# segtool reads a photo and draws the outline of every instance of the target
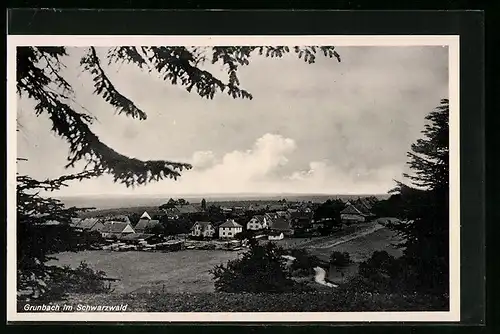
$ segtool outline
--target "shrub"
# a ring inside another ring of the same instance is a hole
[[[411,267],[404,265],[401,261],[390,255],[385,251],[375,251],[367,261],[361,263],[359,267],[359,275],[356,284],[363,286],[364,290],[375,292],[395,292],[403,290],[413,290],[410,288],[411,282]]]
[[[69,293],[94,294],[112,292],[111,284],[111,280],[107,279],[106,274],[102,271],[95,271],[85,262],[81,262],[79,266],[74,269],[68,266],[59,267],[57,266],[48,266],[48,278],[44,284],[45,288],[44,293],[39,295],[37,299],[40,301],[52,301],[64,299]]]
[[[250,248],[240,259],[229,261],[226,266],[222,264],[214,267],[210,272],[213,277],[216,291],[231,292],[250,292],[254,293],[261,292],[284,292],[289,291],[293,288],[294,283],[282,257],[285,253],[283,249],[277,246],[273,243],[268,243],[261,245],[251,239]]]
[[[306,275],[304,276],[310,275],[314,273],[314,267],[319,266],[319,259],[315,256],[311,255],[304,249],[292,249],[289,254],[295,258],[291,265],[291,270],[299,275]]]
[[[348,252],[342,252],[334,251],[330,256],[330,264],[337,267],[345,267],[351,264],[352,262],[350,255]]]

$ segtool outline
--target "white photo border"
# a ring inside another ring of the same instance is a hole
[[[281,322],[297,323],[310,322],[460,322],[460,140],[460,117],[459,102],[460,98],[459,69],[459,35],[338,35],[312,36],[308,35],[284,36],[188,36],[98,35],[93,36],[81,35],[64,36],[60,35],[7,35],[7,228],[7,322],[179,322],[256,322],[260,323]],[[241,46],[275,45],[382,46],[448,46],[449,75],[450,139],[450,233],[449,237],[450,271],[450,286],[449,311],[445,312],[297,312],[272,313],[255,312],[243,313],[157,313],[137,312],[115,313],[48,313],[26,313],[17,311],[17,302],[16,281],[17,277],[16,244],[16,170],[17,146],[16,119],[17,115],[16,70],[16,46],[56,46],[105,46],[110,47],[120,45],[171,45],[202,46],[236,45]]]

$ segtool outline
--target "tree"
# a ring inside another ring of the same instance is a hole
[[[329,199],[318,206],[314,212],[314,219],[317,220],[325,219],[325,225],[321,228],[319,232],[324,235],[326,235],[330,233],[334,227],[342,226],[341,217],[340,212],[344,209],[345,205],[340,199],[333,200]]]
[[[289,291],[294,285],[290,272],[287,270],[285,262],[282,257],[285,253],[283,249],[278,247],[273,243],[267,243],[264,245],[260,245],[253,239],[249,240],[250,249],[241,258],[230,261],[225,265],[223,264],[215,266],[210,272],[215,281],[215,287],[217,291],[230,292],[249,292],[253,293],[266,292],[276,293]]]
[[[449,241],[449,143],[449,103],[448,99],[443,99],[440,106],[431,112],[426,118],[428,122],[422,132],[424,138],[418,140],[411,147],[411,152],[408,152],[409,165],[414,174],[404,174],[411,184],[399,182],[393,192],[401,195],[402,203],[400,213],[401,223],[395,224],[393,228],[405,238],[401,246],[404,248],[404,259],[407,266],[411,266],[417,276],[414,280],[416,289],[447,293],[449,281]]]
[[[201,202],[201,207],[203,211],[205,211],[207,207],[206,202],[207,201],[203,198]]]
[[[138,185],[167,178],[177,179],[182,171],[191,168],[191,164],[164,160],[155,160],[143,161],[120,154],[107,145],[92,131],[91,126],[95,118],[91,113],[78,110],[73,106],[75,99],[73,88],[61,72],[67,52],[66,47],[17,47],[17,91],[20,96],[28,96],[36,101],[34,113],[48,116],[52,123],[52,131],[67,141],[70,148],[67,167],[73,167],[79,161],[86,162],[85,170],[92,169],[97,176],[106,173],[113,175],[114,181],[130,186]],[[194,91],[202,98],[213,99],[215,95],[225,92],[233,98],[252,99],[252,94],[241,87],[238,75],[239,68],[248,65],[252,57],[257,54],[273,58],[280,58],[285,54],[293,52],[309,64],[314,63],[318,53],[330,58],[335,57],[340,62],[340,57],[333,47],[305,47],[269,46],[255,47],[251,46],[217,47],[145,47],[115,47],[108,50],[106,57],[109,63],[119,62],[132,64],[157,75],[175,85],[183,86],[189,92]],[[147,119],[147,114],[120,92],[107,76],[103,62],[96,49],[90,46],[80,62],[83,71],[90,73],[93,79],[94,93],[102,97],[117,113],[142,120]],[[227,73],[226,80],[217,77],[203,68],[206,62],[223,64]]]
[[[61,276],[61,268],[47,265],[48,261],[54,259],[52,255],[62,251],[73,251],[87,248],[94,243],[99,243],[100,239],[89,235],[79,235],[70,224],[72,218],[76,217],[78,212],[84,210],[74,207],[66,208],[63,203],[56,199],[41,196],[39,191],[53,191],[65,186],[67,181],[82,179],[88,177],[87,172],[72,175],[62,176],[57,179],[40,181],[25,175],[18,175],[16,191],[17,195],[17,289],[22,298],[40,298],[49,293],[52,287],[47,282],[53,282],[56,278]]]

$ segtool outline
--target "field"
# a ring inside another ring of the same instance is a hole
[[[166,293],[173,293],[184,292],[193,293],[214,291],[213,281],[209,271],[216,265],[237,258],[238,252],[207,250],[186,250],[184,251],[164,253],[160,252],[143,252],[137,251],[123,252],[101,251],[87,251],[75,253],[61,253],[57,255],[57,264],[77,267],[83,260],[95,269],[105,271],[108,277],[120,279],[113,285],[116,293],[142,292],[159,291]],[[385,250],[398,257],[400,251],[391,246],[394,239],[394,234],[385,228],[379,228],[372,232],[377,225],[367,224],[359,226],[357,230],[348,235],[344,232],[334,236],[311,238],[292,238],[278,241],[279,244],[290,247],[304,247],[323,261],[327,262],[332,251],[348,251],[355,262],[352,266],[343,270],[345,277],[351,276],[356,273],[358,263],[367,259],[376,250]],[[330,280],[338,281],[340,273],[331,270]]]
[[[219,251],[186,250],[185,251],[165,253],[159,252],[142,252],[138,251],[122,252],[100,251],[87,251],[75,253],[61,253],[57,255],[58,261],[54,262],[60,265],[68,265],[75,267],[79,265],[81,261],[87,262],[92,268],[106,272],[108,277],[121,279],[113,284],[116,293],[126,293],[136,291],[160,290],[166,292],[210,292],[214,290],[212,278],[208,271],[217,264],[224,263],[238,256],[237,252]]]

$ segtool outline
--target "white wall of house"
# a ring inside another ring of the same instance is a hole
[[[196,224],[191,232],[191,235],[199,237],[199,236],[208,237],[213,237],[215,230],[212,225],[207,225],[204,229],[200,224]]]
[[[135,232],[131,225],[127,225],[121,233],[135,233]]]
[[[232,238],[237,234],[242,232],[242,227],[220,227],[219,230],[219,238],[225,239],[223,238]]]
[[[268,240],[282,240],[284,238],[284,234],[282,233],[278,234],[280,235],[270,235],[268,236]]]
[[[260,230],[265,229],[269,227],[269,225],[266,218],[264,218],[263,222],[259,221],[258,219],[252,218],[247,224],[247,229],[250,230]]]
[[[365,217],[360,215],[350,214],[341,214],[341,219],[342,221],[351,222],[363,222],[365,221]]]

